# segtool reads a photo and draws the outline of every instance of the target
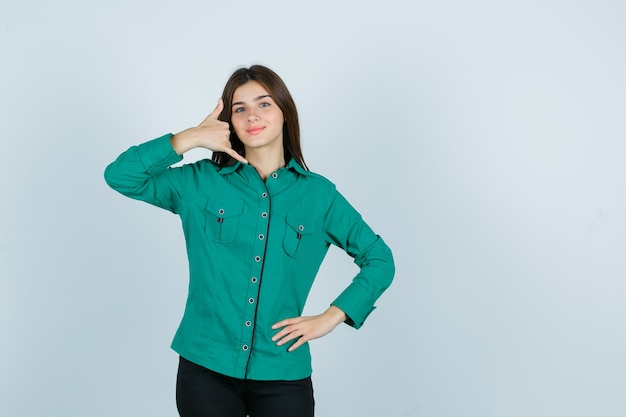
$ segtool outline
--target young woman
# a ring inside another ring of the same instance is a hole
[[[308,170],[301,152],[298,116],[293,99],[280,77],[264,65],[236,70],[228,81],[216,108],[200,125],[132,147],[118,157],[105,171],[105,179],[112,188],[129,197],[141,200],[176,213],[181,217],[187,248],[190,271],[189,291],[185,312],[171,347],[180,355],[176,394],[179,413],[183,417],[279,417],[313,416],[314,402],[310,376],[312,371],[308,341],[324,336],[343,322],[358,329],[374,307],[374,302],[391,283],[394,272],[392,254],[382,239],[373,232],[330,181]],[[301,316],[308,293],[330,244],[340,247],[352,257],[361,270],[322,314],[308,317]],[[172,168],[184,152],[200,146],[213,151],[212,159]]]

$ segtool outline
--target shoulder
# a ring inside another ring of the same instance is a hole
[[[332,189],[336,188],[332,182],[322,175],[306,169],[301,165],[293,158],[288,161],[287,166],[288,169],[298,174],[303,180],[311,185],[315,185],[321,188]]]
[[[306,171],[303,175],[310,181],[315,184],[319,185],[321,187],[331,189],[337,189],[334,183],[324,176],[320,174],[310,171]]]

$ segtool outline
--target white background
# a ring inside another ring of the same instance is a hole
[[[288,85],[300,110],[305,158],[311,169],[330,178],[394,250],[398,275],[363,328],[357,332],[344,325],[326,338],[312,342],[318,416],[403,417],[626,416],[626,196],[626,51],[626,3],[620,0],[466,1],[218,1],[3,1],[0,6],[0,131],[2,135],[0,182],[0,415],[15,417],[175,416],[174,390],[177,355],[168,347],[183,310],[187,283],[186,255],[178,217],[119,195],[108,188],[101,177],[105,166],[129,146],[197,124],[212,110],[230,73],[240,66],[261,63],[276,69]],[[350,280],[356,268],[342,252],[333,249],[322,267],[306,311],[320,313]]]

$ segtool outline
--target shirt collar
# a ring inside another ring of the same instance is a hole
[[[289,169],[294,170],[300,174],[303,175],[308,175],[310,171],[305,170],[296,160],[296,159],[292,157],[286,166]]]
[[[225,166],[219,169],[218,172],[219,173],[223,175],[229,174],[236,171],[241,165],[243,165],[240,161],[235,161],[237,162],[231,165]]]
[[[292,157],[289,161],[286,166],[287,169],[293,170],[302,175],[308,175],[309,171],[306,170]],[[244,164],[240,161],[236,161],[233,165],[231,165],[220,168],[218,172],[223,175],[229,174],[238,170]]]

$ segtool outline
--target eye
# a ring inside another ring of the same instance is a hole
[[[261,102],[259,105],[259,107],[263,108],[271,106],[270,105],[270,103],[266,102]]]
[[[242,107],[238,107],[234,109],[233,112],[236,113],[242,113],[245,109]]]

